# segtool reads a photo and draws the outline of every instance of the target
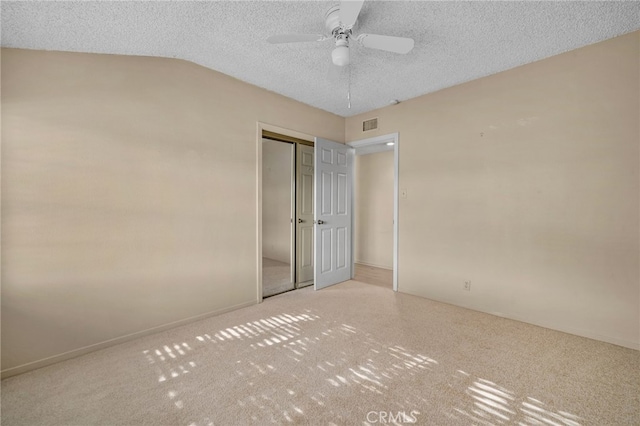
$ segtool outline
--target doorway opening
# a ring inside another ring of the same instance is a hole
[[[262,129],[261,134],[261,197],[262,201],[261,222],[261,265],[259,271],[261,275],[261,292],[259,299],[308,286],[313,284],[314,264],[313,250],[314,246],[313,212],[314,152],[313,142],[306,140]]]
[[[354,186],[354,198],[353,257],[354,263],[353,278],[373,284],[398,290],[398,209],[399,187],[398,183],[399,143],[398,133],[386,135],[347,143],[355,149]]]

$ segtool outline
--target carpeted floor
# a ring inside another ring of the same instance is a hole
[[[406,423],[429,425],[640,425],[640,352],[403,294],[382,287],[350,281],[315,293],[310,287],[270,298],[264,303],[136,340],[2,381],[2,425],[236,425],[299,424],[340,425]]]

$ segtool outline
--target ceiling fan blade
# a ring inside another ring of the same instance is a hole
[[[364,47],[388,51],[396,53],[405,54],[411,51],[414,46],[414,40],[410,38],[398,37],[381,35],[371,34],[362,34],[357,37],[357,39]]]
[[[340,4],[339,12],[340,20],[344,27],[351,28],[355,23],[363,5],[364,0],[342,0]]]
[[[317,34],[281,34],[268,37],[267,40],[270,43],[275,44],[284,43],[305,42],[325,41],[328,38],[323,35]]]

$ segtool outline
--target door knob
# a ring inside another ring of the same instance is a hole
[[[318,219],[317,224],[321,225],[325,223],[323,220],[319,220]]]
[[[304,220],[299,218],[298,221],[298,223],[304,223]]]

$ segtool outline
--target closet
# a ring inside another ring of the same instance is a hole
[[[314,175],[314,150],[312,142],[274,133],[263,131],[262,146],[262,287],[263,298],[313,284],[314,262],[313,248],[314,228],[313,195]]]

